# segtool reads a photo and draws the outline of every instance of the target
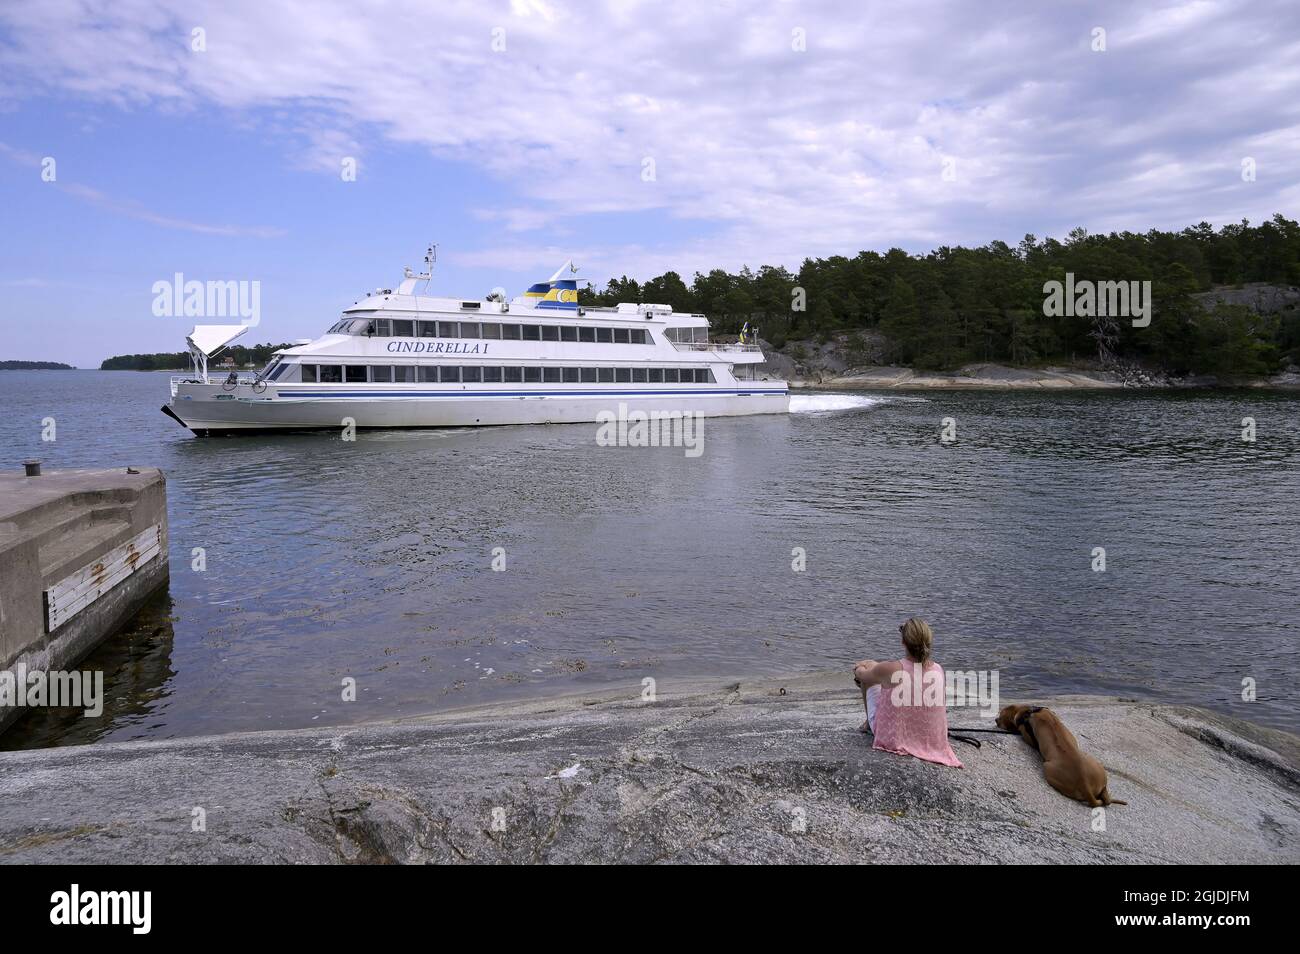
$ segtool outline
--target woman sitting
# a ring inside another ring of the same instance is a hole
[[[874,735],[874,748],[951,766],[962,767],[949,744],[945,704],[945,681],[942,667],[932,659],[933,637],[930,627],[923,619],[912,617],[900,627],[901,641],[907,657],[890,661],[863,660],[854,666],[854,680],[861,689],[867,718],[860,731]]]

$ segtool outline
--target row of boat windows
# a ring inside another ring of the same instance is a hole
[[[301,367],[303,383],[449,383],[687,383],[716,384],[712,371],[706,368],[543,367],[420,365],[300,365],[282,364],[269,375],[269,380],[277,380],[286,368]],[[284,375],[284,382],[292,381],[293,375]]]
[[[334,325],[327,333],[394,337],[445,338],[638,344],[651,344],[652,340],[645,329],[604,327],[589,325],[540,325],[491,322],[442,321],[403,319],[344,319]],[[708,329],[700,329],[706,336]]]

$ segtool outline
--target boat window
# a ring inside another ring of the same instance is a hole
[[[391,323],[391,319],[381,319],[377,318],[372,320],[373,334],[380,337],[392,337]]]
[[[486,339],[501,339],[501,324],[493,322],[486,322],[482,324],[482,337]]]
[[[614,383],[615,379],[615,369],[610,367],[603,367],[598,369],[598,381],[601,383]]]
[[[542,369],[543,373],[543,381],[546,383],[558,383],[562,381],[562,369],[557,367],[546,367]]]
[[[502,380],[502,369],[499,367],[482,367],[482,379],[484,383],[500,383]]]
[[[583,342],[595,342],[595,329],[591,327],[584,327],[586,326],[578,328],[579,336],[579,340]]]
[[[598,372],[596,368],[581,368],[581,379],[582,383],[597,383],[598,379]]]
[[[630,338],[629,329],[623,328],[615,328],[613,331],[613,339],[614,343],[626,344],[630,343]]]
[[[305,383],[314,383],[317,381],[316,372],[316,366],[309,364],[300,365],[302,375],[301,380]]]
[[[539,383],[542,379],[542,369],[539,367],[523,367],[523,381],[526,383]]]
[[[502,324],[501,329],[502,333],[501,337],[506,340],[519,340],[521,335],[521,326],[517,324]]]
[[[631,343],[636,344],[644,344],[651,343],[648,338],[646,329],[630,329]]]
[[[292,371],[298,366],[288,362],[282,361],[272,372],[269,376],[269,380],[287,382],[293,379]]]
[[[371,332],[371,325],[372,323],[370,319],[355,319],[350,324],[349,333],[353,335],[365,335]]]
[[[557,326],[549,325],[541,326],[541,336],[543,341],[559,341],[559,330]]]
[[[453,338],[458,336],[458,322],[438,321],[438,337]]]
[[[386,383],[393,381],[393,370],[391,366],[372,366],[371,371],[371,380],[374,382]]]
[[[367,366],[345,366],[345,381],[348,383],[363,383],[367,381]]]
[[[663,383],[663,373],[662,369],[653,368],[655,369],[647,369],[648,375],[648,381],[651,383]]]
[[[480,337],[478,322],[459,322],[459,337],[464,338],[476,338]]]
[[[424,338],[437,337],[437,323],[434,321],[417,321],[418,329],[418,336]]]
[[[393,380],[397,383],[414,383],[416,367],[408,365],[399,365],[393,367]]]
[[[643,368],[631,368],[632,376],[632,381],[635,383],[647,383],[647,369]]]
[[[502,369],[503,381],[507,383],[519,383],[523,381],[523,369],[518,367],[506,367]]]
[[[612,329],[607,327],[601,327],[596,329],[597,341],[603,343],[611,343],[613,339],[612,336]]]
[[[318,365],[319,379],[320,383],[342,383],[342,366],[338,365]]]
[[[414,337],[414,320],[392,319],[393,337]]]
[[[573,326],[560,326],[560,340],[564,341],[573,342],[577,342],[577,328]]]
[[[459,382],[460,378],[460,368],[457,366],[447,366],[445,365],[440,367],[440,382]]]
[[[481,382],[481,368],[477,366],[465,366],[461,368],[461,378],[462,382],[477,383]]]
[[[632,369],[628,368],[614,368],[615,380],[618,383],[629,383],[632,379]]]
[[[541,340],[541,330],[539,326],[535,325],[522,325],[522,340]]]
[[[418,368],[420,382],[433,383],[438,381],[438,369],[436,365],[423,365]]]
[[[677,368],[670,368],[663,371],[665,383],[679,383],[679,373]]]
[[[563,381],[566,383],[577,383],[581,381],[581,369],[577,368],[569,368],[567,367],[562,369],[563,375]]]

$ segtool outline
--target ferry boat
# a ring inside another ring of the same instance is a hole
[[[209,372],[208,361],[249,330],[245,325],[199,325],[186,337],[194,373],[171,378],[171,399],[161,410],[197,435],[341,428],[410,428],[596,422],[600,412],[698,412],[711,417],[789,412],[788,383],[759,372],[765,356],[756,342],[712,342],[706,316],[674,312],[669,305],[625,303],[612,308],[581,307],[571,262],[509,302],[499,290],[479,301],[416,295],[417,283],[431,280],[433,258],[426,256],[428,271],[416,275],[408,266],[398,289],[378,289],[351,307],[320,337],[276,352],[265,368],[253,374]]]

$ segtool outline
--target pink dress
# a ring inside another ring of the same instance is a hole
[[[943,688],[945,684],[943,669],[936,663],[929,664],[924,671],[926,682],[937,678],[940,689],[938,705],[923,705],[924,683],[918,686],[916,682],[921,676],[920,665],[904,658],[901,663],[909,678],[900,684],[886,682],[879,687],[880,695],[874,728],[874,748],[914,757],[939,764],[962,767],[949,744]],[[896,696],[902,696],[902,704],[897,704]]]

